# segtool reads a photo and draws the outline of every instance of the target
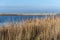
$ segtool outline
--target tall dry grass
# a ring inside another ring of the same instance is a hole
[[[0,40],[60,40],[60,18],[58,17],[50,17],[46,18],[37,18],[33,19],[35,18],[31,19],[28,19],[24,21],[14,24],[15,23],[9,24],[7,26],[7,24],[1,27],[0,28]]]

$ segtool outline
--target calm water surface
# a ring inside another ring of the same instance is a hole
[[[15,21],[13,22],[21,21],[23,18],[23,20],[35,18],[44,18],[46,16],[0,16],[0,24],[3,23],[8,22],[12,22]]]

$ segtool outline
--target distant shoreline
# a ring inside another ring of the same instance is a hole
[[[38,15],[39,16],[51,15],[57,15],[53,13],[49,14],[44,13],[46,14],[41,13],[43,14],[38,13],[40,14],[34,13],[36,14],[32,13],[33,14],[28,13],[30,14],[0,14],[0,16],[32,16],[30,15],[34,16]]]

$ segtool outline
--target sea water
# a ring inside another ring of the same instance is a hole
[[[27,15],[28,16],[24,15],[26,16],[20,15],[22,16],[0,16],[0,24],[8,22],[17,22],[23,20],[36,18],[44,18],[46,16],[39,15],[41,16],[37,15],[32,16],[34,15],[29,16]]]

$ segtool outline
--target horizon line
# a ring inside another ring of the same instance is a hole
[[[34,16],[35,14],[35,16],[38,15],[43,15],[41,16],[45,15],[43,16],[48,15],[57,15],[57,13],[34,13],[32,14],[28,13],[30,14],[26,13],[25,14],[23,13],[17,14],[19,13],[15,14],[17,13],[13,14],[4,14],[0,13],[0,16],[32,16],[30,15]]]

